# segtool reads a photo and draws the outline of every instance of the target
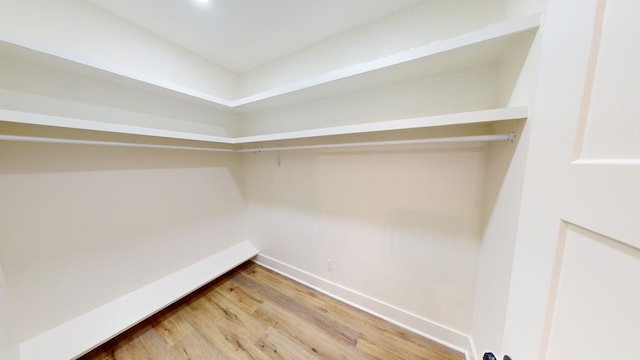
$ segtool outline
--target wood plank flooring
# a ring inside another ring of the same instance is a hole
[[[114,360],[145,359],[166,360],[231,359],[405,359],[464,360],[464,355],[354,308],[251,262],[247,262],[224,276],[218,279],[81,358],[85,360]]]

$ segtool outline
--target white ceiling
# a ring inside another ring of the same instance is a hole
[[[195,0],[86,0],[141,27],[237,73],[242,73],[287,55],[319,41],[389,14],[421,0],[211,0],[205,4]]]

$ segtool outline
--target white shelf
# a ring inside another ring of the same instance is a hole
[[[517,44],[519,40],[530,40],[540,25],[540,14],[536,14],[493,25],[441,41],[435,41],[423,46],[364,63],[356,64],[317,76],[281,86],[256,94],[241,98],[232,102],[232,107],[243,107],[251,109],[281,106],[293,103],[306,101],[316,98],[337,95],[409,79],[413,79],[480,64],[495,62],[509,47]]]
[[[496,61],[503,52],[520,41],[529,41],[537,30],[540,22],[540,14],[536,14],[489,26],[444,40],[432,42],[423,46],[394,54],[375,60],[349,66],[237,99],[229,99],[195,90],[181,85],[116,66],[100,60],[86,57],[76,53],[63,52],[50,46],[33,43],[17,37],[0,33],[0,55],[9,56],[51,66],[87,76],[117,82],[123,82],[149,92],[159,92],[183,98],[188,98],[231,110],[235,108],[253,110],[281,106],[368,88],[406,79],[410,79]]]
[[[20,348],[21,360],[68,359],[77,358],[95,347],[119,334],[209,282],[257,255],[258,251],[249,241],[243,241],[222,251],[114,300],[69,321],[21,343]]]
[[[308,130],[242,137],[238,137],[233,140],[234,144],[244,144],[284,140],[302,139],[314,137],[342,135],[386,131],[401,130],[442,126],[492,122],[505,120],[524,119],[528,117],[528,107],[514,107],[507,108],[484,110],[451,114],[429,116],[351,125],[324,128]]]
[[[28,42],[24,39],[0,33],[0,55],[41,66],[53,72],[60,70],[110,83],[131,87],[144,93],[169,96],[180,101],[203,104],[227,111],[235,109],[259,112],[265,109],[334,96],[434,74],[445,73],[468,67],[494,63],[513,46],[518,47],[532,40],[540,22],[540,14],[535,14],[492,25],[444,40],[434,42],[368,62],[356,64],[281,86],[259,93],[233,100],[220,98],[212,94],[206,94],[142,74],[114,67],[97,59],[90,59],[74,53],[64,53],[52,47]],[[527,118],[528,107],[485,110],[368,123],[252,136],[231,137],[184,131],[178,131],[68,117],[0,109],[0,121],[144,136],[203,142],[211,144],[237,145],[328,136],[477,123]]]
[[[429,116],[352,125],[341,126],[289,132],[232,138],[233,137],[224,137],[140,127],[61,117],[4,110],[0,110],[0,121],[37,125],[52,126],[65,128],[157,137],[184,140],[190,140],[218,144],[241,145],[261,143],[275,141],[314,138],[329,136],[368,133],[433,127],[451,125],[476,124],[507,120],[526,119],[528,115],[528,107],[512,107],[451,114]],[[158,145],[156,147],[162,148],[168,146]],[[123,143],[113,143],[115,144],[126,145]],[[97,143],[89,141],[86,143]]]
[[[75,52],[64,51],[55,47],[27,40],[21,37],[0,32],[0,57],[8,57],[42,65],[58,70],[117,83],[123,83],[129,86],[145,91],[190,98],[199,100],[226,108],[233,108],[233,102],[218,96],[200,91],[186,86],[155,77],[101,60],[85,56]]]

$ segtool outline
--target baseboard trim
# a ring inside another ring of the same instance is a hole
[[[256,263],[341,301],[416,333],[459,351],[465,354],[467,360],[476,360],[472,342],[469,336],[460,332],[406,311],[386,303],[324,279],[265,255],[259,254],[252,260]]]
[[[75,359],[126,330],[207,283],[257,255],[257,249],[246,240],[211,256],[130,293],[21,343],[19,347],[21,360]]]

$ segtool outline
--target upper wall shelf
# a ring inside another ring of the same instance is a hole
[[[432,42],[428,44],[367,62],[356,64],[281,86],[256,94],[244,97],[232,102],[232,106],[259,110],[263,108],[277,107],[324,97],[347,93],[406,80],[418,78],[463,68],[495,62],[511,46],[517,45],[519,41],[531,41],[540,24],[540,13],[507,21],[444,40]]]
[[[257,110],[287,105],[364,89],[399,81],[441,73],[475,65],[480,65],[496,61],[512,45],[517,45],[519,41],[530,41],[537,30],[540,22],[540,14],[536,14],[511,20],[447,39],[434,42],[375,60],[349,66],[273,88],[266,91],[234,99],[227,99],[156,78],[95,59],[84,58],[78,54],[66,53],[53,47],[31,42],[5,34],[0,34],[0,55],[22,59],[26,58],[31,62],[43,63],[72,72],[114,82],[122,82],[146,91],[196,100],[229,109],[235,108]]]

